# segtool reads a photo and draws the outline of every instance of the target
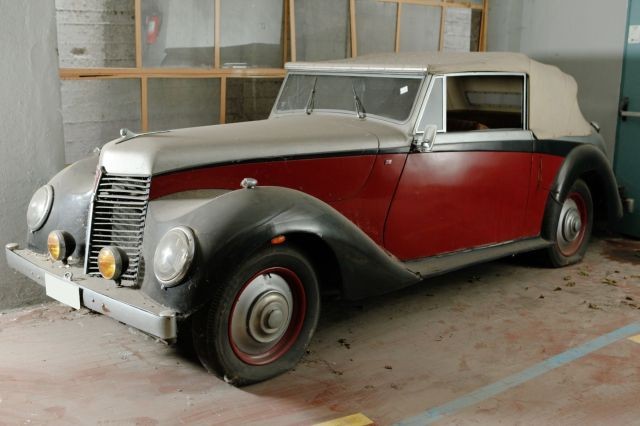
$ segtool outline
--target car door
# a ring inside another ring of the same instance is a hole
[[[524,223],[532,161],[533,135],[527,130],[526,109],[526,74],[474,73],[432,77],[425,105],[415,134],[424,133],[426,126],[436,126],[437,130],[433,143],[421,148],[415,145],[408,157],[387,217],[384,234],[385,248],[402,260],[415,259],[500,243],[525,237]]]

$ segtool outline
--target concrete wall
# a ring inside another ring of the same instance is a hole
[[[0,50],[5,58],[0,64],[0,92],[3,100],[0,104],[0,194],[0,240],[2,247],[9,242],[24,242],[27,230],[25,217],[27,205],[33,192],[63,166],[64,153],[63,146],[62,119],[60,111],[60,87],[57,71],[55,12],[52,1],[30,1],[0,0],[0,26],[2,33],[0,40]],[[44,293],[41,287],[10,270],[6,264],[3,251],[0,257],[0,309],[6,309],[38,302],[44,300]]]
[[[545,0],[490,0],[488,31],[488,50],[501,51],[521,51],[540,61],[556,65],[576,78],[579,86],[579,102],[585,118],[599,122],[611,157],[614,151],[616,126],[627,10],[627,0],[565,0],[561,1]]]

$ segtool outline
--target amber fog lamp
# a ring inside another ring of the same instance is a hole
[[[75,251],[75,240],[68,232],[56,230],[48,234],[47,243],[48,251],[51,258],[56,261],[64,261]]]
[[[118,280],[126,269],[127,268],[128,260],[126,253],[120,248],[112,246],[108,246],[101,249],[98,255],[98,268],[103,278],[110,280]]]

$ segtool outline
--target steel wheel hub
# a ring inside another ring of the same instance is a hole
[[[244,287],[238,297],[232,314],[230,331],[232,340],[239,349],[246,354],[257,355],[264,353],[277,344],[287,330],[291,321],[293,306],[293,295],[285,279],[274,273],[258,275]]]
[[[576,239],[578,235],[582,225],[580,214],[576,205],[573,200],[568,200],[565,204],[566,209],[562,222],[562,236],[565,241],[570,242]]]
[[[557,243],[560,250],[565,256],[573,255],[580,248],[584,234],[585,223],[583,217],[584,213],[581,209],[582,199],[577,193],[573,193],[564,201],[561,211],[557,231]]]

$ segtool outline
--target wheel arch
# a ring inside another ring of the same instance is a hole
[[[618,191],[616,179],[608,159],[602,151],[595,146],[584,144],[573,149],[567,156],[560,168],[550,189],[541,231],[542,237],[553,242],[557,224],[551,219],[558,216],[563,202],[575,181],[581,179],[587,184],[594,200],[594,216],[598,219],[606,218],[611,224],[622,217],[623,212],[622,203]]]
[[[303,253],[312,264],[317,275],[320,286],[320,292],[327,294],[338,294],[343,295],[344,291],[343,282],[339,263],[335,253],[331,247],[318,235],[306,232],[297,232],[293,231],[285,235],[287,242]]]
[[[177,225],[191,226],[199,243],[198,258],[186,283],[163,289],[150,276],[143,284],[143,289],[153,298],[187,316],[203,306],[211,297],[213,287],[224,284],[240,262],[259,251],[271,246],[273,237],[285,236],[285,244],[290,244],[303,252],[317,270],[322,292],[339,292],[345,299],[357,299],[394,290],[420,281],[419,276],[408,270],[406,266],[379,246],[358,227],[329,205],[305,193],[280,187],[259,187],[229,192],[203,204],[194,203],[190,212],[158,224],[152,214],[145,235],[145,257],[151,259],[158,239],[170,228]]]

